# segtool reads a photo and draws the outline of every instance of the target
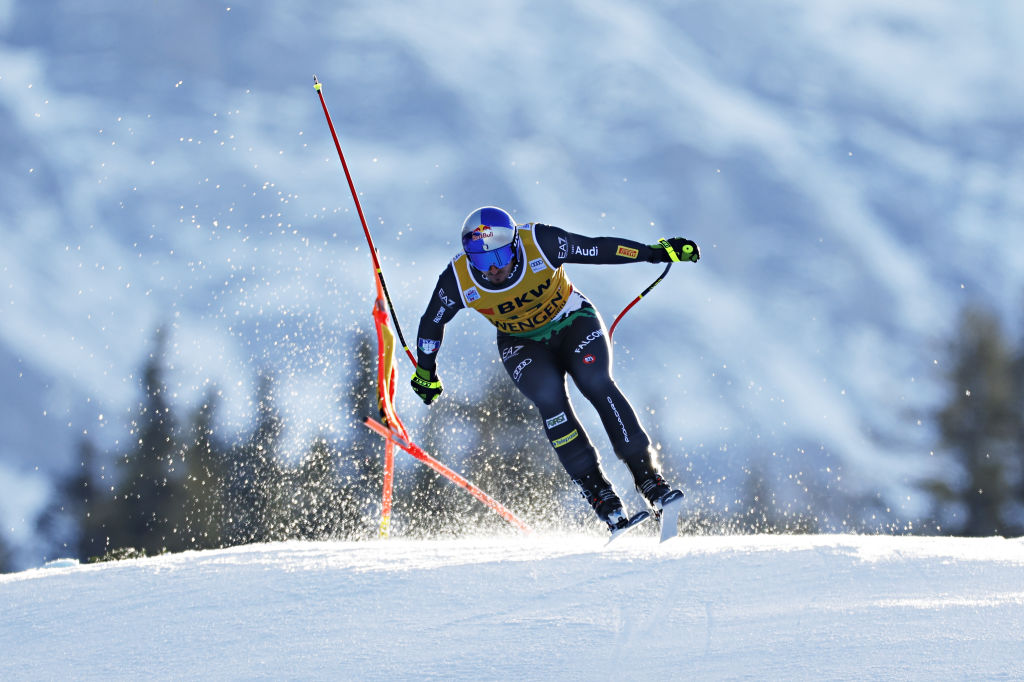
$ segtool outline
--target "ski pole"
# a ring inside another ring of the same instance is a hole
[[[334,126],[325,101],[321,85],[316,76],[313,75],[314,87],[317,93],[348,183],[369,248],[378,285],[387,302],[398,337],[413,366],[417,366],[416,361],[405,340],[399,324],[391,298],[388,292],[378,257],[357,193]]]
[[[661,274],[639,295],[618,314],[610,328],[608,334],[609,342],[611,341],[612,335],[617,325],[626,313],[666,277],[673,263],[669,262]]]

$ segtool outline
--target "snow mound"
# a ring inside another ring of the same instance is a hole
[[[217,679],[571,679],[868,678],[928,679],[1024,676],[1020,635],[1024,630],[1024,541],[998,538],[968,539],[865,536],[751,536],[679,538],[660,546],[650,537],[624,538],[606,550],[596,537],[538,536],[427,541],[287,542],[90,565],[55,566],[0,576],[0,679],[175,677]]]

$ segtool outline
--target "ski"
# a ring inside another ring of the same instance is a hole
[[[684,495],[681,491],[673,490],[665,495],[661,500],[661,509],[658,514],[661,523],[660,542],[664,542],[678,535],[678,518],[681,511]]]
[[[624,526],[615,529],[611,531],[611,535],[605,545],[606,546],[615,540],[628,532],[633,528],[650,518],[650,513],[645,510],[644,511],[640,511],[633,515]]]

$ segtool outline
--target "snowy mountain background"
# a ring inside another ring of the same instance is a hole
[[[482,203],[505,206],[521,220],[652,241],[666,235],[688,235],[703,248],[699,265],[674,268],[668,280],[628,316],[617,332],[617,378],[686,480],[691,499],[727,499],[750,471],[762,472],[792,500],[804,494],[875,500],[896,529],[929,510],[915,483],[942,468],[930,413],[944,395],[942,356],[963,304],[986,301],[1018,325],[1024,266],[1024,147],[1022,143],[1024,6],[1011,2],[666,3],[398,3],[145,3],[0,0],[0,321],[0,520],[10,544],[31,548],[35,512],[51,493],[52,475],[73,466],[83,437],[111,449],[125,442],[127,417],[139,401],[139,369],[150,352],[165,355],[175,404],[192,405],[213,385],[223,392],[222,433],[243,433],[251,424],[257,370],[279,369],[290,452],[297,456],[318,432],[344,439],[351,429],[334,410],[334,393],[348,367],[352,330],[369,327],[372,284],[366,247],[311,83],[319,75],[362,197],[406,337],[412,337],[429,288],[458,244],[455,235],[465,214]],[[486,323],[465,314],[450,327],[439,363],[449,393],[472,396],[496,357]],[[570,270],[609,320],[658,273],[655,266]],[[402,390],[398,402],[414,435],[427,410]],[[153,345],[159,327],[170,331],[166,349]]]
[[[674,679],[913,680],[958,679],[1020,679],[1024,674],[1020,637],[1024,621],[1024,594],[1020,580],[1024,551],[1022,540],[832,535],[679,538],[659,547],[652,538],[625,538],[604,552],[597,537],[470,538],[448,541],[331,542],[260,545],[82,566],[55,561],[50,567],[1,576],[0,675],[4,680],[147,678],[217,679],[504,680]]]

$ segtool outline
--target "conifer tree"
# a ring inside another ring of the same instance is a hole
[[[184,530],[186,538],[186,547],[190,549],[205,549],[223,547],[227,539],[225,535],[225,514],[228,474],[228,455],[216,440],[214,426],[218,392],[211,387],[192,416],[190,432],[183,445],[183,458],[185,473],[183,485],[184,499]]]
[[[286,520],[282,511],[282,490],[283,472],[277,454],[283,424],[275,404],[273,375],[265,371],[260,377],[256,403],[258,415],[255,429],[247,442],[232,449],[229,456],[227,490],[225,501],[226,544],[234,545],[283,539],[286,534]]]
[[[734,530],[743,533],[776,533],[783,530],[785,524],[775,515],[775,496],[765,476],[760,470],[752,469],[746,471],[741,495],[737,502],[737,510],[733,517]]]
[[[1008,514],[1015,490],[1019,489],[1021,474],[1018,435],[1021,429],[1021,415],[1018,402],[1019,388],[1014,385],[1013,354],[1004,337],[998,318],[990,310],[968,309],[963,314],[958,336],[952,350],[952,369],[949,376],[951,395],[949,401],[938,415],[942,446],[959,466],[960,476],[932,485],[941,503],[959,506],[965,513],[952,515],[940,508],[938,519],[948,518],[945,529],[970,536],[1019,535],[1024,528]]]
[[[4,535],[0,534],[0,574],[5,573],[12,572],[14,568],[13,552],[8,545]]]
[[[79,463],[67,473],[57,477],[52,500],[37,519],[37,530],[51,548],[47,553],[47,559],[59,556],[72,556],[82,561],[105,551],[105,534],[95,521],[101,517],[97,514],[98,500],[94,497],[98,492],[93,472],[96,460],[94,447],[88,438],[84,438],[78,443]]]
[[[182,503],[183,499],[182,479],[184,475],[177,442],[176,424],[167,397],[161,362],[166,341],[164,330],[158,329],[156,336],[156,348],[148,357],[143,370],[142,385],[144,397],[130,425],[134,446],[121,459],[121,474],[113,507],[106,521],[111,548],[133,548],[151,555],[167,551],[179,551],[184,548]]]
[[[305,539],[318,540],[342,537],[342,519],[349,503],[337,472],[338,453],[322,436],[313,441],[308,454],[290,480],[291,495],[289,502],[291,521],[289,536]]]
[[[1011,513],[1016,526],[1024,528],[1024,338],[1019,338],[1014,353],[1012,368],[1013,396],[1012,401],[1015,418],[1012,426],[1014,433],[1012,440],[1015,454],[1012,458],[1013,469],[1017,474],[1017,481],[1012,492],[1013,500]]]
[[[384,454],[383,440],[362,423],[367,416],[379,419],[379,409],[377,403],[377,357],[374,343],[366,332],[359,330],[352,337],[352,355],[348,375],[352,377],[347,394],[339,397],[348,428],[344,451],[339,453],[338,472],[344,488],[344,499],[340,501],[342,517],[339,521],[343,538],[362,538],[375,537],[377,525],[372,519],[379,516],[383,480]]]

